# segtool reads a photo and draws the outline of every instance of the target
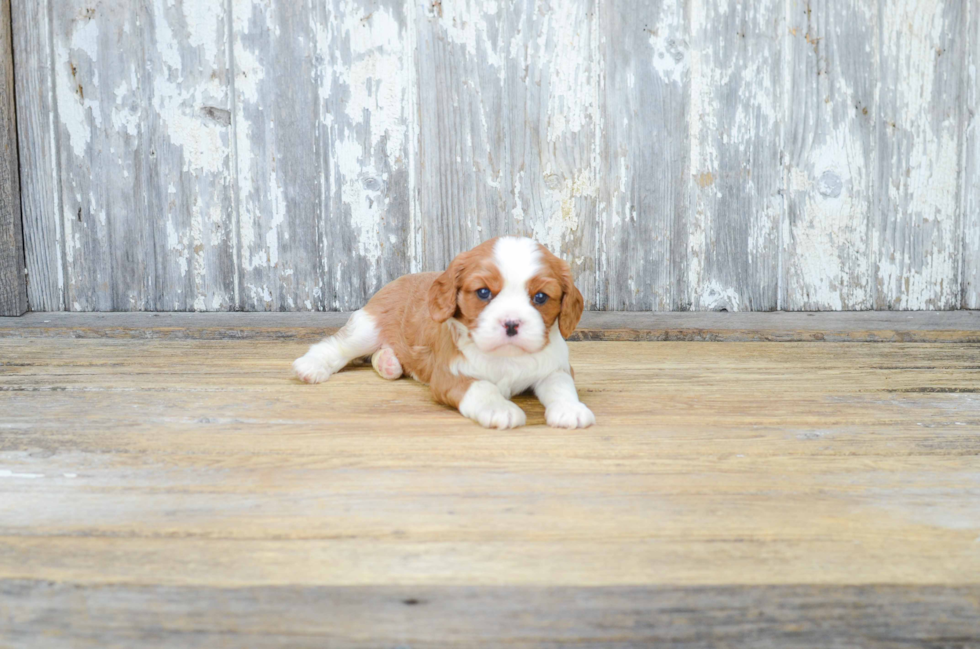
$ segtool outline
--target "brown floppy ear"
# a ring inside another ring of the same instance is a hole
[[[458,280],[459,265],[455,259],[446,271],[437,278],[430,287],[428,294],[428,306],[431,318],[440,323],[445,322],[455,314],[457,306]]]
[[[560,332],[563,338],[568,338],[575,329],[581,318],[584,308],[584,300],[582,294],[574,284],[569,265],[564,260],[559,260],[562,268],[561,273],[561,281],[563,294],[561,302],[561,308],[558,319]]]

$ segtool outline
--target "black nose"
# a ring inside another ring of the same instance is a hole
[[[506,336],[511,337],[516,336],[518,332],[519,323],[514,321],[505,321],[504,325],[506,329]]]

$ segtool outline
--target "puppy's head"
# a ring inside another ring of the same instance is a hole
[[[574,285],[568,264],[542,246],[527,238],[501,237],[486,242],[456,257],[447,269],[431,286],[428,297],[430,314],[438,323],[454,318],[467,328],[476,346],[485,353],[510,356],[541,351],[548,343],[550,331],[557,320],[561,335],[567,339],[579,322],[584,306],[583,296]]]

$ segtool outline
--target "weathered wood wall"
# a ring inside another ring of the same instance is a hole
[[[15,121],[14,74],[10,5],[9,0],[0,0],[0,316],[19,316],[27,310],[27,294],[24,268],[25,264],[21,226],[20,190],[18,172],[17,137]]]
[[[30,305],[35,310],[346,310],[358,307],[382,284],[404,272],[442,268],[455,253],[497,233],[531,234],[570,260],[591,308],[637,310],[980,309],[980,146],[974,118],[980,96],[980,6],[969,0],[758,0],[226,0],[13,0]]]

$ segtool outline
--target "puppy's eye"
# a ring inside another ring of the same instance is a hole
[[[542,292],[539,292],[534,295],[532,299],[535,305],[543,305],[549,299],[548,295]]]
[[[482,288],[475,291],[478,298],[485,301],[489,301],[491,299],[492,295],[491,291],[487,288]]]

